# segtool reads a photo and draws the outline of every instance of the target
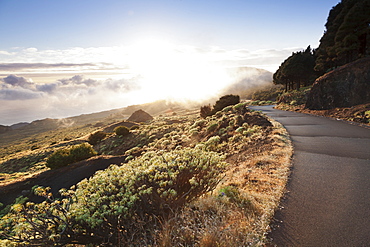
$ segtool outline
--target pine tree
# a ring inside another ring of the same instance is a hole
[[[329,70],[353,61],[365,56],[370,55],[370,0],[343,0],[331,9],[326,24],[326,30],[320,41],[320,45],[317,51],[317,56],[315,70],[322,74]]]
[[[314,79],[316,78],[316,74],[314,70],[315,60],[314,53],[309,45],[306,50],[294,53],[283,62],[277,71],[273,74],[273,80],[274,84],[280,84],[285,85],[286,91],[293,89],[298,89],[302,86],[307,86],[313,83]]]

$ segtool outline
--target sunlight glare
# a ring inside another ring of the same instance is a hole
[[[136,43],[130,49],[129,56],[130,68],[141,76],[141,85],[142,89],[139,93],[148,100],[164,99],[179,100],[200,100],[214,96],[231,81],[224,69],[220,66],[213,65],[208,56],[192,50],[183,49],[168,42],[156,39],[147,39]]]

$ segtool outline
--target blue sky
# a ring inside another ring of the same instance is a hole
[[[124,45],[147,36],[160,36],[181,44],[205,46],[214,45],[231,48],[270,49],[280,49],[293,46],[297,47],[311,45],[316,47],[324,29],[324,25],[329,11],[339,0],[313,0],[309,1],[295,0],[229,0],[225,1],[185,0],[150,1],[146,0],[129,1],[125,0],[110,0],[106,1],[96,0],[65,0],[61,1],[39,0],[0,0],[0,30],[2,34],[0,49],[9,49],[13,47],[35,47],[39,49],[62,49],[70,47],[111,46]]]
[[[224,72],[230,68],[253,67],[275,72],[278,67],[292,52],[304,49],[309,45],[314,48],[318,46],[330,8],[337,4],[339,0],[229,0],[225,1],[193,0],[103,0],[0,0],[0,105],[0,124],[9,124],[49,117],[59,118],[73,115],[122,107],[126,105],[146,102],[162,98],[176,98],[198,100],[219,95],[223,88],[241,79],[240,74]],[[202,88],[194,94],[194,86]],[[97,98],[101,99],[99,104],[94,104]]]

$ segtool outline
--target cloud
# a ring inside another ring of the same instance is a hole
[[[21,88],[19,89],[1,89],[0,92],[0,100],[26,100],[40,98],[42,97],[42,94],[31,90],[23,89],[25,88]]]
[[[83,75],[76,75],[72,77],[67,79],[63,79],[57,80],[62,83],[60,84],[67,85],[71,85],[69,86],[76,85],[95,86],[99,83],[95,80],[91,79],[85,79]]]
[[[16,71],[41,69],[63,68],[74,68],[79,67],[77,68],[86,67],[93,67],[98,65],[91,63],[54,63],[50,64],[46,63],[0,63],[0,71]]]
[[[50,83],[38,85],[36,85],[36,89],[41,92],[49,93],[49,94],[54,92],[58,88],[59,84],[58,82],[53,82],[55,83]]]
[[[10,75],[6,77],[1,79],[0,80],[0,99],[5,100],[18,100],[22,99],[26,100],[31,99],[38,98],[42,97],[42,93],[37,91],[35,85],[32,80],[27,79],[23,77],[21,77],[14,75]]]
[[[57,80],[49,83],[38,83],[24,77],[15,75],[10,75],[0,79],[0,111],[0,116],[1,124],[12,124],[17,122],[33,120],[46,117],[57,118],[70,116],[122,107],[129,103],[133,103],[131,93],[135,93],[140,89],[139,78],[125,79],[114,79],[98,80],[87,78],[82,75],[75,75],[71,77]]]
[[[24,88],[32,88],[33,84],[32,81],[30,81],[23,77],[19,77],[14,75],[10,75],[2,79],[2,80],[4,83],[14,87],[18,86]]]
[[[254,89],[266,85],[271,84],[272,80],[272,73],[266,70],[248,67],[242,67],[238,68],[234,68],[227,70],[233,79],[234,78],[233,82],[228,85],[223,89],[222,94],[240,94],[244,93],[249,90]]]

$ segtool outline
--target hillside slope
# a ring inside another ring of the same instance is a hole
[[[45,171],[32,178],[5,184],[0,189],[2,194],[12,191],[12,196],[23,195],[30,196],[32,186],[38,184],[52,187],[53,192],[63,186],[62,181],[68,181],[64,184],[67,188],[73,179],[76,183],[90,174],[93,169],[103,169],[111,162],[119,165],[98,173],[76,185],[73,190],[77,189],[95,179],[106,176],[114,169],[122,169],[139,159],[153,153],[164,156],[174,151],[191,150],[198,152],[219,154],[224,157],[229,165],[225,171],[219,175],[223,178],[213,191],[200,197],[181,208],[175,208],[165,217],[156,214],[147,222],[137,222],[139,226],[129,238],[132,245],[139,246],[146,246],[150,243],[154,246],[189,246],[223,246],[227,243],[233,246],[263,246],[267,240],[266,235],[270,221],[282,195],[288,178],[292,148],[286,131],[277,123],[258,112],[250,111],[244,102],[234,106],[230,106],[212,116],[203,119],[199,117],[199,111],[185,111],[181,114],[161,116],[132,130],[128,136],[122,137],[111,133],[94,148],[101,156],[59,170]],[[40,231],[32,232],[32,227],[22,233],[23,240],[30,244],[45,241],[51,245],[58,243],[52,241],[62,241],[71,243],[80,236],[89,236],[88,243],[93,243],[116,244],[127,240],[122,231],[122,237],[108,239],[100,235],[99,225],[93,227],[81,228],[77,223],[72,233],[55,232],[60,237],[53,239],[33,238]],[[24,216],[21,212],[16,216],[12,214],[8,216],[18,225],[19,218],[26,219],[28,210]],[[111,184],[107,187],[97,186],[98,190],[112,189],[116,184]],[[16,229],[5,227],[3,234],[20,229],[24,226]],[[66,222],[73,222],[73,214],[67,214],[68,218]],[[34,213],[37,207],[27,209]],[[113,216],[103,221],[115,220]],[[137,215],[146,215],[141,210]],[[188,181],[182,181],[179,188]],[[135,217],[127,221],[136,221]],[[103,182],[110,184],[110,179]],[[144,243],[140,236],[145,236]],[[33,237],[24,238],[28,234]],[[57,231],[59,227],[51,228]],[[106,156],[108,153],[115,156]],[[89,172],[85,173],[85,167]],[[176,162],[177,158],[170,163]]]

